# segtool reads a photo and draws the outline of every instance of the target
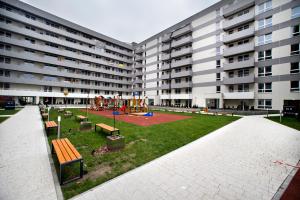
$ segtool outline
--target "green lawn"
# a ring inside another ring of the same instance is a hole
[[[65,198],[69,198],[100,184],[128,171],[144,164],[169,152],[174,150],[203,136],[233,121],[238,119],[238,117],[217,116],[211,116],[196,114],[185,114],[181,113],[180,115],[187,115],[192,116],[192,118],[164,124],[155,125],[148,127],[144,127],[119,121],[116,122],[116,127],[121,130],[121,134],[125,136],[126,140],[126,146],[124,150],[117,152],[109,153],[99,156],[92,156],[91,153],[94,149],[98,148],[106,144],[105,139],[105,134],[100,132],[95,133],[94,130],[87,132],[78,132],[79,123],[74,121],[74,117],[67,119],[62,118],[61,126],[62,128],[62,137],[67,137],[78,150],[84,159],[85,169],[88,173],[84,178],[61,187]],[[93,124],[101,122],[109,125],[113,125],[113,120],[105,117],[89,114],[89,119]],[[52,110],[50,116],[52,120],[56,120],[58,113]],[[70,109],[75,115],[79,114],[86,115],[78,109]],[[56,134],[49,134],[49,144],[52,139],[56,138]],[[70,175],[73,168],[65,170],[65,176]],[[54,161],[57,162],[55,157]]]
[[[0,115],[12,115],[18,112],[20,110],[0,110]]]
[[[10,117],[0,117],[0,123],[1,123]]]
[[[293,117],[282,117],[282,121],[281,124],[285,125],[292,128],[296,129],[300,131],[300,121],[297,119]],[[280,117],[278,116],[279,117],[275,116],[277,117],[268,117],[268,119],[269,119],[276,122],[280,123]]]

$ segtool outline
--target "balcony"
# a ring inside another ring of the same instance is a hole
[[[188,47],[190,48],[184,48],[177,51],[173,51],[171,54],[171,56],[172,58],[181,56],[189,54],[193,53],[192,52],[192,47]]]
[[[242,0],[238,2],[230,5],[227,7],[223,9],[223,16],[226,17],[227,17],[234,14],[247,8],[251,7],[255,5],[255,1],[254,0],[250,0],[244,1],[246,0]]]
[[[173,68],[183,66],[191,65],[192,63],[192,58],[188,58],[186,59],[179,60],[177,61],[173,61],[171,64],[171,68]]]
[[[171,84],[171,88],[187,88],[192,87],[192,82],[184,82],[176,83],[172,82]]]
[[[170,64],[166,63],[161,66],[161,70],[166,70],[170,69]]]
[[[223,93],[223,99],[254,99],[254,92],[225,92],[227,93]]]
[[[161,79],[170,79],[170,74],[166,74],[166,73],[162,75],[161,74]]]
[[[142,76],[143,74],[143,72],[141,71],[137,71],[133,74],[136,76]]]
[[[223,56],[226,57],[232,56],[234,55],[241,54],[254,51],[254,43],[253,41],[245,44],[238,45],[233,47],[227,47],[225,50],[224,48]]]
[[[143,80],[141,79],[135,79],[134,82],[134,84],[142,84],[143,82]]]
[[[254,74],[250,74],[249,76],[238,77],[228,78],[223,78],[223,84],[229,85],[236,84],[252,83],[254,83],[254,78],[255,80]]]
[[[173,78],[184,77],[188,76],[192,76],[192,70],[188,70],[188,71],[173,72],[171,74],[172,79]]]
[[[241,62],[236,61],[232,63],[227,63],[229,62],[224,63],[223,67],[224,69],[224,71],[231,70],[240,69],[245,68],[254,67],[254,59],[253,57],[248,60],[242,61],[239,61]]]
[[[171,40],[170,34],[171,35],[170,33],[166,34],[162,37],[162,42],[167,42]]]
[[[33,20],[25,17],[25,16],[19,14],[4,10],[1,10],[1,15],[5,16],[6,17],[14,19],[21,22],[25,24],[30,24],[44,30],[48,30],[55,33],[81,41],[92,45],[96,45],[97,41],[82,37],[82,36],[67,32],[66,30],[60,29],[55,28],[48,25],[37,20]],[[127,52],[126,50],[122,50],[111,46],[106,45],[105,48],[128,56],[133,56],[132,52]],[[38,32],[29,31],[33,34],[38,34]],[[53,38],[48,41],[56,40],[55,38],[48,36],[51,38]],[[57,39],[60,40],[58,41],[65,42],[64,40]],[[81,44],[79,48],[79,49],[82,48]],[[128,48],[130,49],[131,48],[128,44]],[[47,37],[44,35],[42,35],[42,37]],[[11,28],[7,30],[11,31]],[[2,25],[1,23],[1,29],[3,24]],[[28,29],[24,29],[24,31],[26,30]],[[17,28],[19,27],[14,26]],[[34,37],[36,36],[31,36]]]
[[[143,57],[139,55],[135,55],[135,61],[139,61],[143,60]]]
[[[171,54],[162,54],[161,59],[161,60],[165,60],[163,61],[168,60],[171,58],[170,55]]]
[[[81,63],[73,62],[66,60],[57,60],[59,59],[53,57],[43,56],[26,52],[25,51],[21,52],[17,52],[11,51],[0,50],[0,54],[4,56],[17,58],[19,59],[35,61],[35,62],[48,63],[53,65],[57,65],[67,67],[91,71],[116,75],[127,77],[131,77],[131,74],[128,74],[120,72],[110,70],[106,70],[102,68],[97,68],[90,66],[92,65],[88,65]],[[124,67],[122,68],[131,71],[132,69],[128,67]]]
[[[223,23],[223,29],[226,30],[239,26],[248,22],[254,21],[255,13],[254,14],[254,9],[253,9],[249,11],[250,12],[241,16],[238,16],[230,20],[225,20]]]
[[[234,42],[235,41],[245,38],[249,37],[254,36],[254,30],[255,32],[254,26],[253,26],[249,27],[249,28],[238,32],[234,32],[234,33],[229,35],[229,34],[224,35],[223,40],[224,43]]]
[[[187,44],[187,43],[191,43],[192,41],[192,36],[187,36],[189,37],[185,37],[180,39],[176,41],[173,41],[171,45],[172,48]]]
[[[140,47],[136,49],[135,52],[136,53],[140,53],[144,52],[144,49],[141,47]]]
[[[170,84],[162,84],[161,87],[161,89],[170,89]]]
[[[172,37],[178,37],[192,31],[192,29],[191,25],[187,25],[189,26],[186,26],[180,29],[173,32]]]
[[[136,63],[135,66],[135,68],[143,68],[143,65],[140,63]]]
[[[194,98],[192,96],[192,94],[188,94],[184,93],[176,94],[172,93],[170,94],[166,94],[160,95],[160,99],[190,99]]]
[[[31,79],[15,77],[2,77],[1,81],[11,83],[23,84],[34,85],[48,86],[59,87],[79,88],[86,89],[93,89],[104,90],[119,91],[130,92],[130,89],[125,87],[119,88],[110,86],[106,86],[100,85],[102,86],[97,86],[90,84],[81,84],[80,82],[76,82],[60,81],[50,81],[38,79]]]
[[[75,52],[71,52],[63,49],[50,47],[50,46],[38,44],[36,43],[34,44],[29,42],[25,40],[21,40],[12,38],[8,38],[3,36],[0,36],[1,41],[3,42],[17,46],[21,46],[36,50],[38,51],[50,53],[58,55],[76,59],[89,61],[92,62],[105,65],[112,66],[124,69],[126,69],[130,70],[132,68],[130,67],[122,67],[116,64],[112,63],[89,56],[83,54],[79,54]],[[35,54],[31,54],[32,56]]]
[[[169,51],[170,49],[170,44],[164,44],[163,46],[162,44],[162,49],[160,50],[165,51]]]

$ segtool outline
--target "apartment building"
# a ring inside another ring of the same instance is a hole
[[[131,97],[132,87],[132,75],[133,49],[131,44],[127,44],[95,32],[60,18],[24,3],[19,1],[11,0],[7,1],[0,1],[0,80],[1,96],[13,96],[17,102],[20,100],[30,103],[36,103],[40,102],[58,104],[66,103],[71,104],[80,104],[85,103],[86,99],[101,95],[108,97],[119,95],[125,98]],[[65,97],[65,91],[69,92]]]
[[[64,99],[63,91],[68,90],[67,103],[85,103],[85,99],[100,95],[107,97],[121,94],[123,98],[130,98],[132,94],[148,98],[150,105],[195,106],[214,108],[265,109],[281,110],[285,100],[300,100],[299,86],[300,76],[299,57],[300,39],[299,34],[300,16],[300,0],[223,0],[139,43],[127,44],[75,24],[16,0],[0,0],[0,96],[12,96],[16,98],[22,97],[29,101],[37,102],[46,100],[51,103],[63,103]]]
[[[135,62],[135,67],[139,72],[139,82],[133,90],[140,91],[154,104],[181,106],[195,106],[214,108],[264,109],[281,109],[285,100],[300,100],[299,85],[300,76],[299,71],[299,63],[300,59],[299,52],[300,39],[299,35],[300,13],[300,0],[263,0],[231,1],[223,0],[206,9],[143,41],[135,49],[136,55],[143,57],[142,61]]]

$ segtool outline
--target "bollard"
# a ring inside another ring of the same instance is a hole
[[[57,137],[59,140],[60,136],[60,126],[61,116],[58,116],[58,120],[57,118],[58,122],[58,126],[57,135],[58,133]]]
[[[50,121],[50,107],[46,108],[48,109],[48,121]]]

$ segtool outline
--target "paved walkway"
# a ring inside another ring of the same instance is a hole
[[[237,121],[222,128],[200,139],[151,162],[77,196],[73,199],[80,200],[86,199],[91,200],[95,199],[116,200],[179,199],[191,200],[194,199],[247,199],[251,200],[256,199],[272,199],[277,190],[293,168],[273,162],[277,160],[282,160],[287,163],[294,165],[300,160],[300,132],[260,117],[249,116]]]
[[[39,111],[37,106],[26,106],[26,107],[10,118],[0,124],[0,199],[7,200],[29,200],[39,199],[48,200],[57,199],[53,176],[52,174],[48,155],[46,142],[43,131],[43,127],[40,116]]]

